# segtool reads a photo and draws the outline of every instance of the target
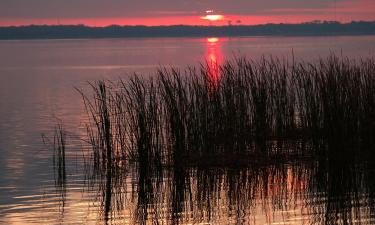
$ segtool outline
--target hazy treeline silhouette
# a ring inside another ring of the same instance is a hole
[[[224,36],[251,36],[282,35],[310,36],[319,35],[366,35],[375,34],[375,22],[367,22],[363,21],[347,23],[342,23],[331,21],[325,21],[323,22],[316,22],[297,24],[275,24],[253,25],[239,25],[217,26],[193,26],[185,25],[163,26],[120,26],[114,25],[106,27],[90,27],[82,25],[38,25],[22,26],[0,27],[0,39],[53,39],[76,38],[113,38],[136,37],[198,37],[215,36],[219,37]]]

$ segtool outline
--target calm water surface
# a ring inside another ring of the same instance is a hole
[[[110,212],[105,210],[105,181],[87,179],[82,157],[83,147],[79,139],[86,139],[84,124],[86,114],[80,96],[74,87],[87,88],[87,82],[102,78],[111,79],[126,78],[135,73],[151,75],[161,66],[171,66],[183,69],[189,65],[196,66],[205,60],[220,62],[237,55],[256,59],[269,55],[311,61],[327,56],[333,52],[351,57],[367,57],[375,55],[375,36],[354,37],[271,37],[241,38],[196,38],[65,40],[0,41],[0,224],[134,224],[143,222],[149,224],[167,224],[171,223],[194,224],[338,224],[354,223],[375,224],[374,198],[375,190],[374,167],[368,163],[351,165],[344,161],[304,162],[255,166],[250,164],[248,168],[186,168],[180,171],[163,171],[162,175],[144,171],[138,171],[131,167],[111,189],[113,195]],[[68,131],[67,162],[67,179],[62,184],[56,181],[52,160],[52,151],[48,142],[43,143],[42,135],[52,138],[54,125],[61,120]]]

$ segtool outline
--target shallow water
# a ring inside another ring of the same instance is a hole
[[[221,63],[227,58],[244,55],[256,59],[264,55],[269,55],[313,61],[320,56],[326,57],[332,52],[351,57],[366,57],[375,55],[375,36],[360,36],[355,37],[267,37],[245,38],[196,38],[64,40],[0,41],[0,224],[74,224],[81,223],[94,224],[107,222],[111,224],[127,224],[156,221],[160,223],[207,224],[332,224],[359,223],[370,224],[375,222],[373,198],[375,192],[374,167],[365,163],[349,166],[346,162],[327,159],[310,162],[290,162],[283,164],[269,164],[244,168],[179,168],[161,171],[161,175],[150,171],[138,171],[136,166],[129,166],[129,171],[114,180],[111,189],[113,196],[110,202],[111,210],[106,216],[106,179],[87,179],[82,157],[84,148],[79,140],[85,138],[84,123],[86,116],[80,95],[73,87],[87,88],[87,82],[101,78],[112,79],[129,77],[134,72],[152,75],[159,66],[172,66],[184,69],[188,65],[196,66],[205,59]],[[54,126],[60,119],[69,133],[67,141],[67,179],[57,183],[52,161],[53,152],[49,143],[43,144],[42,133],[52,139]]]

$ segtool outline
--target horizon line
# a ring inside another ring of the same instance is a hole
[[[59,27],[78,26],[92,28],[97,28],[120,27],[151,27],[149,28],[156,27],[175,27],[177,26],[192,27],[238,27],[252,26],[273,25],[297,25],[320,24],[340,24],[342,25],[354,23],[375,23],[375,19],[373,20],[354,20],[346,22],[342,22],[335,20],[315,20],[303,22],[295,23],[288,23],[278,22],[280,23],[273,22],[254,24],[232,24],[222,25],[224,24],[217,25],[213,24],[207,25],[196,24],[198,25],[186,24],[182,24],[160,25],[145,25],[141,24],[135,25],[127,25],[113,24],[102,26],[95,26],[82,23],[70,24],[32,24],[16,25],[0,26],[0,28],[11,28],[34,27]]]

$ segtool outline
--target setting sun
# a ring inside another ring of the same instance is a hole
[[[205,16],[200,18],[202,19],[212,21],[219,21],[223,19],[225,17],[222,15],[207,15]]]
[[[215,43],[219,41],[219,38],[213,37],[209,38],[207,38],[207,42],[210,43]]]

